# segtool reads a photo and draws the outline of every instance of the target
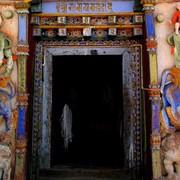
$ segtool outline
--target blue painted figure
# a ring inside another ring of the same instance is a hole
[[[180,69],[174,67],[169,70],[165,70],[162,76],[161,92],[162,94],[163,107],[160,114],[161,129],[162,131],[161,132],[162,136],[164,136],[168,133],[172,134],[174,131],[179,130],[180,130]],[[170,75],[172,76],[172,80],[170,82],[166,83],[166,82],[168,75]]]
[[[0,118],[5,119],[6,131],[6,133],[10,131],[12,128],[13,124],[12,119],[11,102],[10,100],[14,97],[15,92],[14,88],[15,89],[13,84],[11,82],[7,82],[7,87],[11,88],[10,89],[10,93],[8,93],[8,90],[0,89]]]

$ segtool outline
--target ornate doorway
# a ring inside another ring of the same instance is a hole
[[[112,61],[111,58],[117,56],[119,57],[119,63],[122,65],[120,71],[122,77],[122,89],[123,103],[122,102],[123,110],[123,118],[122,122],[123,126],[123,135],[122,133],[123,148],[122,152],[124,153],[123,160],[123,166],[130,168],[140,169],[143,160],[142,157],[142,147],[143,149],[142,136],[143,132],[142,127],[143,123],[142,116],[141,95],[140,82],[140,73],[141,51],[141,46],[137,45],[126,47],[96,47],[67,47],[52,46],[39,42],[36,48],[34,90],[34,100],[33,125],[32,140],[33,144],[32,159],[33,161],[32,172],[37,170],[37,168],[43,169],[47,169],[51,168],[52,162],[53,157],[51,156],[52,148],[52,124],[53,100],[53,64],[57,61],[61,61],[61,56],[71,56],[69,55],[78,56],[91,56],[95,51],[98,56],[107,56],[111,57],[109,61],[110,63]]]

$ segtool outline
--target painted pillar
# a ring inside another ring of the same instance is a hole
[[[150,83],[148,91],[149,93],[149,98],[151,101],[151,129],[151,137],[150,141],[151,147],[152,163],[152,167],[153,179],[161,179],[161,169],[160,148],[161,141],[160,134],[160,123],[159,116],[161,100],[160,95],[160,91],[158,81],[158,77],[157,58],[157,54],[156,52],[157,48],[157,44],[155,34],[154,18],[153,14],[154,8],[153,4],[143,4],[143,9],[145,13],[145,17],[146,35],[147,38],[146,41],[147,52],[149,57],[149,71]]]
[[[26,63],[29,49],[28,42],[28,13],[29,13],[28,9],[30,5],[24,2],[18,2],[17,4],[16,2],[16,7],[18,15],[18,43],[17,47],[18,63],[18,79],[17,96],[18,116],[18,122],[16,138],[16,159],[15,176],[15,180],[22,180],[26,179],[26,148],[27,144],[26,139],[26,133],[25,135],[26,129],[26,111],[28,103],[28,95],[26,91]]]

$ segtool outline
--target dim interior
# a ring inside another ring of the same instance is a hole
[[[124,167],[123,138],[123,108],[122,85],[122,55],[97,55],[77,56],[68,55],[64,56],[53,56],[53,68],[52,107],[52,112],[51,119],[52,123],[51,132],[51,166],[87,166],[120,167]],[[65,139],[62,134],[64,126],[62,126],[62,122],[69,122],[69,126],[66,126],[66,132],[70,132],[72,141],[66,144],[64,143]],[[70,120],[62,116],[65,105],[68,105],[68,111],[65,113],[71,113]]]

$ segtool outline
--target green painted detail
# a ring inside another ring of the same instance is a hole
[[[31,12],[42,12],[42,0],[32,0],[31,5]]]
[[[180,35],[176,35],[174,31],[173,34],[172,32],[169,36],[168,34],[167,40],[166,38],[168,44],[172,46],[174,46],[174,56],[175,64],[176,68],[180,68]]]
[[[174,34],[173,36],[175,49],[174,53],[176,54],[174,54],[175,58],[175,64],[177,68],[180,68],[180,35],[178,35]]]
[[[143,7],[141,3],[140,5],[140,0],[134,0],[134,12],[142,12]]]
[[[168,44],[171,46],[174,46],[174,42],[173,35],[175,33],[170,33],[172,34],[168,35],[167,39],[166,39]]]

